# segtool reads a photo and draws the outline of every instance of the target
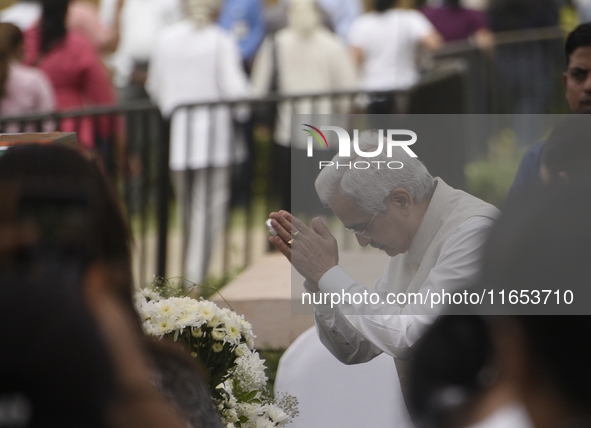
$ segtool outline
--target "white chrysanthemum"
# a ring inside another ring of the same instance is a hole
[[[236,345],[240,342],[241,334],[240,328],[238,324],[233,320],[228,320],[225,325],[226,340],[231,343]]]
[[[240,316],[239,321],[241,329],[242,334],[245,335],[251,335],[253,334],[252,330],[252,326],[251,323],[250,323],[245,320],[244,320],[243,316]]]
[[[205,322],[210,322],[214,318],[216,314],[218,309],[216,305],[212,302],[204,300],[200,300],[198,305],[197,312],[198,317]]]
[[[192,311],[188,311],[185,307],[183,310],[181,310],[176,321],[176,325],[183,327],[192,326],[196,326],[198,323],[198,319],[196,315],[196,312]]]
[[[265,388],[267,380],[264,370],[264,360],[261,360],[257,352],[250,351],[243,356],[236,359],[237,364],[234,375],[234,378],[238,380],[244,391],[251,391],[256,390],[258,391]]]
[[[283,425],[289,421],[289,417],[282,409],[275,405],[271,404],[267,408],[265,414],[267,417],[277,425]]]
[[[257,403],[238,403],[237,406],[238,410],[238,414],[245,416],[250,420],[248,421],[253,421],[260,415],[264,413],[261,404]]]
[[[172,299],[167,299],[155,303],[154,306],[157,311],[159,315],[171,318],[177,315],[179,311],[177,307],[173,303]]]
[[[145,296],[143,295],[141,291],[137,291],[139,292],[135,292],[133,296],[134,303],[139,306],[147,301]]]
[[[162,335],[168,333],[169,333],[174,330],[174,324],[171,320],[166,317],[161,317],[163,318],[158,318],[154,320],[152,320],[152,324],[157,333],[157,335]]]
[[[162,299],[160,295],[156,292],[153,290],[149,288],[143,288],[139,293],[146,298],[150,300],[158,301]]]
[[[158,336],[162,335],[151,322],[147,321],[142,324],[144,332],[148,335],[151,336]]]
[[[221,321],[224,322],[231,318],[235,315],[235,312],[227,308],[220,308],[219,311],[218,316]]]
[[[226,409],[222,411],[222,415],[225,421],[231,423],[238,422],[239,418],[237,413],[235,409],[230,408],[226,408]]]
[[[252,425],[248,424],[254,428],[274,428],[275,425],[267,418],[263,416],[257,416],[253,421]]]
[[[224,339],[225,335],[223,330],[217,329],[213,329],[211,333],[211,335],[214,340],[221,341]]]
[[[226,382],[219,385],[217,389],[222,389],[227,393],[222,394],[223,398],[221,402],[224,408],[232,409],[236,408],[238,403],[232,391],[231,384],[228,380]]]
[[[136,299],[135,303],[135,307],[137,312],[139,316],[142,321],[143,322],[150,318],[150,316],[146,310],[145,307],[146,309],[147,302],[144,300],[138,300]]]
[[[190,299],[191,301],[186,303],[182,309],[182,313],[186,313],[191,314],[202,323],[202,318],[199,314],[199,304],[196,300]]]
[[[240,344],[235,348],[234,353],[237,357],[241,357],[245,355],[250,351],[246,344]]]
[[[154,318],[159,316],[159,312],[157,307],[155,305],[156,301],[150,301],[142,305],[141,310],[146,318],[147,319]]]
[[[159,337],[166,335],[173,336],[175,341],[182,335],[188,336],[193,346],[191,357],[199,358],[198,352],[212,350],[219,360],[226,342],[233,351],[236,363],[228,379],[216,388],[221,388],[219,398],[213,400],[222,417],[225,428],[234,428],[239,425],[243,428],[261,428],[282,427],[289,421],[289,417],[280,405],[272,404],[266,396],[266,386],[267,378],[264,371],[264,362],[253,349],[255,336],[252,331],[252,326],[242,316],[226,308],[220,308],[212,302],[201,299],[197,300],[189,297],[174,297],[164,298],[158,295],[159,288],[139,290],[134,297],[134,302],[142,321],[142,326],[147,334]],[[235,386],[242,392],[256,392],[254,398],[257,403],[245,403],[237,400],[233,392]],[[211,338],[204,336],[210,331]],[[161,289],[169,295],[168,289]],[[206,347],[200,347],[206,343],[210,344]],[[238,421],[247,419],[242,424]],[[217,342],[211,344],[212,339]]]
[[[210,327],[215,328],[225,323],[225,318],[222,313],[217,312],[206,324]]]

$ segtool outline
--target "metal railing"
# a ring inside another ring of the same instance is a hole
[[[175,204],[170,170],[169,121],[162,118],[157,108],[149,102],[46,114],[0,118],[0,131],[21,132],[44,131],[50,126],[61,130],[78,131],[79,127],[91,125],[96,155],[100,158],[106,173],[118,190],[131,226],[135,243],[134,266],[137,282],[144,283],[155,274],[162,276],[176,274],[185,275],[186,266],[184,262],[188,248],[186,224],[177,222],[179,205]],[[233,189],[232,197],[223,200],[229,204],[222,219],[224,233],[206,238],[215,242],[220,235],[223,243],[218,263],[220,273],[226,275],[251,263],[257,252],[266,251],[268,243],[263,223],[269,211],[282,208],[282,199],[289,201],[289,197],[273,187],[275,170],[271,168],[275,154],[273,121],[277,120],[276,112],[288,106],[291,111],[311,114],[332,112],[363,113],[367,109],[359,99],[388,95],[392,112],[408,112],[410,108],[421,109],[421,103],[413,101],[413,91],[402,91],[377,94],[369,94],[360,91],[302,94],[290,96],[271,95],[263,99],[248,99],[199,103],[177,107],[173,113],[174,117],[185,111],[187,121],[203,113],[243,110],[250,111],[252,119],[240,121],[229,119],[226,125],[235,133],[228,151],[235,154],[239,141],[249,155],[240,163],[228,162],[233,179],[232,187],[228,182],[230,176],[226,174],[224,187]],[[216,173],[216,162],[209,160],[198,168],[205,172],[194,186],[205,182],[205,198],[201,203],[208,207],[218,191],[208,190]],[[452,80],[457,87],[456,71],[444,70],[437,77],[431,78],[429,85],[446,85]],[[211,126],[206,130],[208,149],[212,153],[219,142],[212,133],[216,128]],[[197,128],[186,126],[184,141],[189,152]],[[192,178],[185,174],[181,179],[188,185]],[[176,195],[177,199],[190,199],[189,194]],[[453,103],[454,108],[462,109],[460,100]],[[234,246],[239,249],[235,255]]]

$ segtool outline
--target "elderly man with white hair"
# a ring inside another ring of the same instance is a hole
[[[346,301],[334,306],[322,303],[314,305],[317,330],[322,342],[333,355],[346,365],[367,362],[383,352],[394,356],[402,380],[405,355],[434,318],[416,305],[385,304],[387,293],[418,293],[456,291],[470,284],[478,273],[481,250],[488,232],[499,212],[495,207],[473,196],[449,186],[440,178],[433,178],[422,163],[406,154],[401,148],[395,148],[391,158],[385,152],[372,158],[363,158],[373,166],[365,170],[342,168],[343,164],[353,163],[359,159],[335,157],[332,166],[325,167],[320,173],[315,184],[318,195],[324,204],[328,205],[349,231],[355,234],[360,246],[370,245],[386,252],[390,257],[384,273],[373,287],[381,299],[378,303]],[[309,228],[286,211],[271,214],[271,224],[278,233],[271,241],[306,279],[305,287],[313,293],[368,293],[368,289],[354,280],[339,265],[337,242],[320,218],[313,218]],[[365,132],[360,134],[360,148],[366,152],[376,149],[377,133]],[[391,161],[402,162],[403,168],[395,170],[383,167]]]

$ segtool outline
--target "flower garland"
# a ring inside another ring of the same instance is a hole
[[[135,298],[136,307],[143,322],[143,327],[146,334],[157,337],[167,337],[184,345],[190,351],[191,356],[199,360],[206,368],[210,376],[210,392],[227,428],[260,428],[283,427],[298,414],[296,397],[285,394],[273,399],[267,388],[264,362],[254,348],[254,336],[251,325],[243,317],[228,309],[219,307],[211,301],[187,297],[193,288],[179,290],[164,279],[157,278],[151,285],[136,293]]]

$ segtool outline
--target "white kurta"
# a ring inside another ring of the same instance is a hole
[[[231,99],[244,98],[248,96],[248,85],[246,76],[242,68],[240,56],[235,40],[216,24],[198,30],[193,22],[185,20],[164,29],[159,36],[151,58],[146,89],[152,100],[158,105],[164,117],[170,117],[176,107],[184,104]],[[231,129],[231,111],[226,107],[217,107],[213,109],[203,107],[189,110],[183,109],[175,111],[171,119],[171,143],[170,166],[172,170],[198,169],[208,167],[224,167],[244,158],[244,153],[236,154]]]
[[[422,39],[431,33],[435,32],[435,28],[426,17],[416,10],[392,9],[382,13],[371,12],[358,17],[353,23],[349,31],[348,38],[349,45],[360,49],[363,54],[361,85],[363,89],[376,91],[383,90],[406,89],[418,82],[420,76],[418,71],[416,55]]]
[[[390,259],[384,274],[376,283],[374,289],[383,299],[377,304],[358,305],[341,304],[333,308],[323,304],[315,305],[316,324],[321,341],[340,361],[350,364],[365,362],[384,352],[398,358],[406,358],[409,350],[432,322],[435,316],[426,314],[424,305],[409,304],[405,306],[383,304],[387,293],[416,292],[423,294],[445,290],[453,292],[471,284],[479,272],[481,253],[489,231],[499,213],[496,208],[462,191],[451,188],[439,178],[437,186],[421,225],[413,238],[409,250]],[[321,292],[348,293],[362,293],[368,289],[351,278],[340,266],[335,266],[323,275],[318,284]]]
[[[109,61],[114,72],[114,81],[117,87],[125,87],[128,83],[136,62],[145,62],[149,60],[156,42],[162,29],[180,20],[182,16],[181,0],[125,0],[121,13],[120,22],[120,40],[117,50],[112,56]],[[100,13],[103,24],[109,28],[113,27],[117,10],[117,0],[100,0]]]
[[[231,165],[245,159],[246,153],[242,145],[237,144],[232,134],[232,123],[231,110],[227,107],[201,108],[173,110],[178,106],[224,99],[246,98],[248,91],[247,79],[242,67],[238,48],[234,39],[220,27],[213,24],[200,29],[191,21],[182,21],[163,30],[159,36],[151,58],[146,89],[165,117],[171,117],[170,152],[170,167],[174,172],[176,191],[181,213],[185,213],[186,254],[184,277],[199,284],[205,279],[217,235],[224,223],[230,191],[229,184]]]
[[[322,92],[353,90],[356,86],[355,66],[345,46],[338,37],[322,27],[317,29],[307,37],[303,37],[288,27],[278,32],[274,37],[265,39],[256,57],[252,72],[253,87],[256,95],[264,95],[269,91],[273,68],[273,43],[275,43],[276,61],[278,75],[279,93],[289,95]],[[333,103],[327,98],[319,98],[313,107],[311,100],[303,100],[292,104],[284,103],[279,106],[279,114],[275,132],[275,139],[277,143],[287,147],[292,142],[291,133],[291,114],[316,114],[347,113],[347,103]],[[304,135],[299,129],[297,135]]]

